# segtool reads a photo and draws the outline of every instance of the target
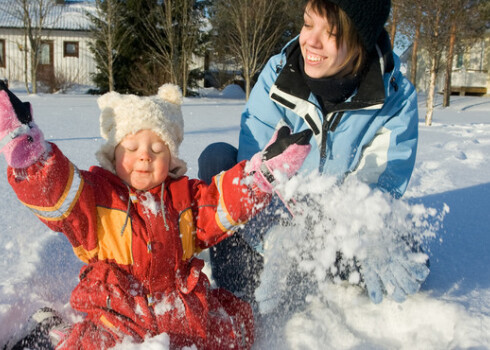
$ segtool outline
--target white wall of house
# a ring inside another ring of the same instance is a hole
[[[484,91],[486,88],[486,95],[490,95],[490,31],[488,31],[483,38],[474,42],[463,51],[455,54],[453,61],[453,68],[451,78],[452,91],[461,91],[462,88],[468,91]],[[417,90],[424,92],[428,90],[430,75],[429,69],[430,65],[429,58],[426,52],[422,51],[417,54],[417,80],[416,84]],[[443,61],[439,70],[436,85],[436,92],[442,92],[444,85],[444,63]],[[411,68],[411,46],[401,57],[402,61],[407,67],[407,73]]]
[[[88,45],[89,39],[89,33],[85,31],[52,30],[44,34],[43,40],[49,41],[53,41],[53,64],[55,72],[55,76],[59,79],[64,79],[68,82],[86,85],[93,85],[91,78],[91,74],[96,72],[96,65]],[[24,81],[26,69],[25,66],[25,37],[22,29],[0,28],[0,40],[4,40],[5,48],[5,67],[0,67],[0,78],[6,78],[10,81]],[[64,42],[71,42],[78,43],[78,57],[64,56]],[[27,65],[28,63],[27,72],[30,82],[30,63],[28,54]],[[28,51],[31,46],[27,43]]]

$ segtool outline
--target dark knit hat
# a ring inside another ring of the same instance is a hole
[[[391,0],[329,0],[330,2],[339,6],[353,22],[357,30],[361,40],[368,52],[372,51],[374,48],[378,37],[384,27],[384,25],[388,18],[390,12],[391,4]]]

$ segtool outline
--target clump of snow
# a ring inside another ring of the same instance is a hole
[[[277,225],[268,234],[264,246],[265,267],[261,279],[261,284],[256,293],[262,312],[269,312],[285,300],[290,300],[289,291],[291,273],[296,273],[301,282],[296,285],[295,289],[306,288],[301,293],[307,297],[316,296],[331,283],[340,283],[344,280],[355,285],[359,284],[360,276],[357,267],[373,263],[388,265],[399,258],[403,261],[423,264],[428,257],[425,253],[410,251],[406,241],[418,247],[427,244],[428,239],[434,238],[448,209],[444,208],[441,212],[419,204],[411,205],[402,200],[396,200],[387,194],[377,190],[371,190],[370,187],[354,178],[349,178],[342,185],[338,185],[335,179],[327,178],[314,174],[304,178],[298,176],[292,179],[282,191],[285,200],[289,200],[288,194],[293,194],[297,198],[301,198],[292,209],[296,214],[285,226]],[[340,261],[339,251],[342,255]]]
[[[242,88],[239,85],[233,84],[226,86],[221,93],[221,96],[224,98],[241,99],[245,98],[245,93]]]
[[[131,349],[136,350],[162,350],[169,349],[170,345],[170,340],[167,334],[164,333],[154,337],[150,337],[145,340],[144,343],[136,343],[129,337],[123,339],[122,343],[118,344],[111,349],[118,350],[127,350]]]

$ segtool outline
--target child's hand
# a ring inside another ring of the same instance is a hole
[[[31,107],[29,102],[21,102],[7,87],[3,81],[0,81],[0,153],[3,153],[8,164],[15,168],[25,168],[36,162],[46,150],[46,144],[42,132],[33,121]]]
[[[271,193],[275,182],[280,182],[276,175],[280,175],[285,176],[289,179],[299,170],[311,149],[309,142],[313,133],[309,129],[292,135],[289,127],[283,125],[273,136],[262,152],[255,154],[247,165],[246,171],[254,175],[254,182],[262,191]]]

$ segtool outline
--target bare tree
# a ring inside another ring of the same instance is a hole
[[[447,53],[446,62],[445,79],[443,93],[444,94],[443,99],[443,107],[447,107],[450,105],[451,85],[451,78],[453,62],[454,55],[454,51],[456,40],[456,23],[453,19],[450,26],[449,43]]]
[[[400,14],[400,8],[402,5],[399,0],[392,0],[391,20],[390,29],[391,46],[394,47],[395,43],[395,39],[397,30],[398,22]]]
[[[422,22],[422,11],[421,6],[417,6],[416,11],[414,26],[415,27],[412,47],[411,68],[410,75],[410,79],[414,86],[417,87],[417,68],[418,48],[420,39]]]
[[[283,34],[288,22],[283,12],[282,1],[260,0],[214,0],[212,22],[216,33],[217,45],[225,48],[227,53],[236,58],[242,69],[242,73],[245,83],[245,92],[247,100],[250,94],[253,77],[261,68],[273,51]]]
[[[420,33],[423,15],[422,10],[425,6],[423,0],[392,0],[392,8],[391,17],[389,25],[392,47],[397,41],[397,33],[402,34],[402,40],[408,39],[412,44],[412,48],[410,76],[410,80],[416,86],[417,56],[420,38]]]
[[[436,80],[441,56],[443,49],[443,36],[441,32],[443,27],[442,25],[442,21],[444,13],[444,6],[446,6],[446,0],[435,0],[428,4],[427,14],[425,17],[424,26],[426,29],[426,46],[430,60],[429,74],[430,74],[427,98],[427,110],[425,118],[425,124],[429,126],[432,124],[432,120],[434,104],[435,90]]]
[[[23,23],[24,33],[24,62],[25,74],[24,72],[26,91],[29,91],[29,74],[32,87],[32,92],[37,94],[37,74],[41,56],[41,52],[43,41],[47,39],[49,35],[49,31],[46,24],[52,25],[56,22],[57,18],[53,16],[52,10],[56,4],[54,0],[15,0],[15,5],[10,8],[9,16],[10,15]]]
[[[128,34],[128,30],[124,28],[122,20],[121,2],[117,0],[95,0],[96,5],[94,13],[86,13],[92,22],[91,30],[91,34],[93,41],[91,45],[91,49],[94,54],[96,62],[100,69],[106,73],[108,81],[108,87],[109,91],[114,91],[114,63],[117,58],[121,48],[124,43],[124,37]]]
[[[445,77],[444,88],[443,107],[447,107],[450,105],[451,85],[451,79],[453,62],[456,46],[458,42],[465,42],[468,46],[475,39],[479,38],[485,30],[486,24],[490,19],[486,17],[482,7],[487,5],[477,0],[450,0],[446,7],[448,14],[448,21],[450,29],[447,40]]]

